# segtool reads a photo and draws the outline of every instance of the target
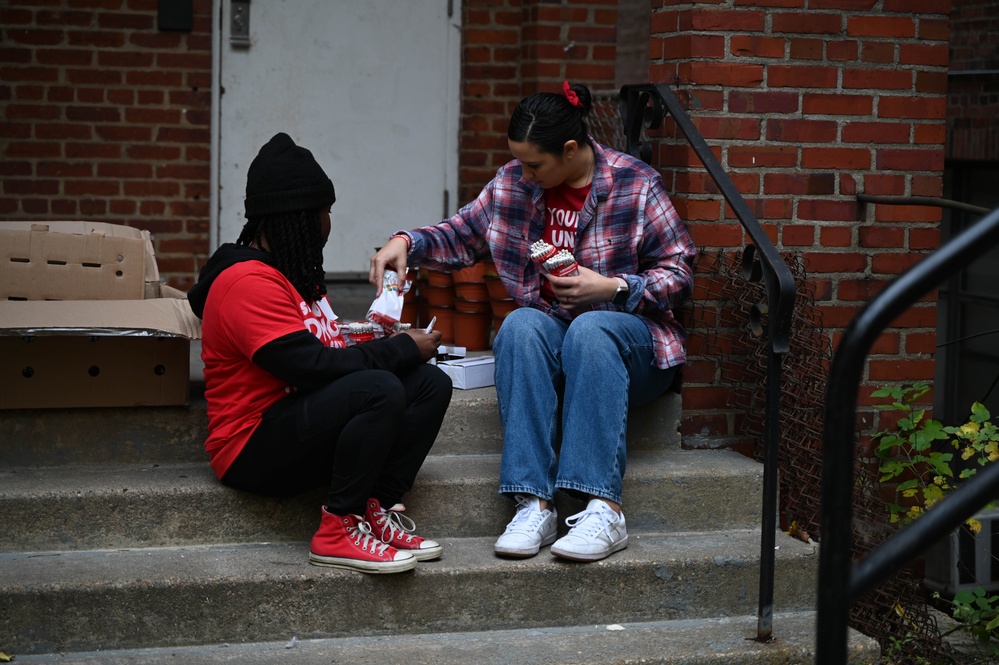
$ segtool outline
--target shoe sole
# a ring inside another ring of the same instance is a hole
[[[416,556],[399,561],[373,562],[355,559],[323,556],[310,552],[309,559],[310,564],[318,566],[342,569],[373,574],[384,574],[404,572],[414,569],[417,564]]]
[[[554,546],[551,550],[552,554],[560,558],[566,559],[571,561],[586,562],[598,561],[626,548],[627,542],[627,536],[613,545],[606,551],[597,553],[582,553],[559,549]]]
[[[418,561],[428,561],[437,559],[441,557],[443,552],[443,546],[438,546],[434,548],[418,549],[402,549],[399,551],[404,551],[413,554]]]
[[[495,545],[494,550],[497,555],[510,558],[529,558],[537,555],[542,547],[549,546],[557,540],[557,533],[556,533],[542,540],[538,547],[532,548],[502,548]]]

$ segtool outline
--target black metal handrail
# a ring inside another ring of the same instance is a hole
[[[651,144],[641,140],[641,128],[655,129],[661,126],[668,112],[752,240],[744,252],[743,269],[746,279],[763,279],[768,302],[755,305],[750,321],[756,332],[762,332],[760,325],[763,315],[767,315],[767,381],[764,430],[764,480],[762,508],[760,581],[757,640],[770,641],[773,636],[773,600],[778,490],[777,468],[779,437],[782,356],[788,351],[796,287],[793,275],[742,196],[726,173],[668,85],[639,84],[622,86],[619,97],[621,113],[629,153],[647,162],[651,162]]]
[[[998,208],[929,255],[891,283],[860,311],[848,327],[834,356],[827,385],[823,445],[822,508],[816,658],[817,665],[840,665],[846,662],[849,608],[863,596],[962,523],[991,500],[999,489],[999,464],[990,464],[908,526],[871,551],[857,565],[853,564],[852,517],[855,452],[855,426],[857,395],[867,354],[880,332],[912,304],[999,243],[999,210]]]

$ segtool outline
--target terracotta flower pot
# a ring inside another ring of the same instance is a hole
[[[492,324],[492,318],[489,314],[460,312],[456,310],[453,318],[454,332],[454,343],[459,346],[463,346],[469,351],[478,351],[488,349]]]
[[[512,311],[517,308],[517,306],[514,300],[509,298],[503,299],[493,299],[490,301],[491,309],[493,316],[502,319],[506,317]]]
[[[455,284],[468,283],[482,283],[485,275],[486,267],[483,261],[468,267],[459,269],[452,272],[452,279]]]
[[[487,274],[485,278],[485,286],[490,298],[497,299],[509,299],[510,296],[502,282],[498,276],[490,276]]]
[[[454,310],[449,307],[444,307],[430,306],[428,313],[430,318],[437,317],[434,327],[441,332],[441,344],[455,344],[454,315]]]
[[[449,286],[441,286],[429,285],[425,290],[425,300],[433,307],[453,307],[455,298],[455,293],[453,287]]]
[[[478,300],[470,300],[459,296],[455,298],[454,305],[456,312],[468,313],[487,314],[491,312],[491,303],[488,299]]]
[[[427,278],[428,282],[431,286],[444,287],[451,287],[453,283],[452,273],[431,270],[427,270]]]
[[[472,301],[488,301],[489,297],[489,293],[484,282],[456,282],[454,286],[454,290],[456,298]]]

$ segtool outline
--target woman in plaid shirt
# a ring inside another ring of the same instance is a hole
[[[496,387],[504,435],[499,492],[516,499],[516,514],[494,546],[498,555],[525,559],[549,544],[554,555],[577,561],[597,561],[628,546],[621,492],[626,463],[626,429],[628,409],[648,402],[666,392],[685,359],[684,331],[671,313],[691,294],[694,244],[670,201],[658,172],[639,160],[599,144],[590,137],[585,119],[592,107],[589,89],[566,82],[561,93],[536,93],[522,100],[509,121],[508,140],[513,160],[501,168],[475,200],[439,224],[397,233],[371,260],[370,281],[379,286],[386,267],[404,275],[409,264],[447,272],[492,257],[504,285],[519,307],[507,316],[494,341]],[[557,276],[530,257],[538,244],[570,253],[577,263],[575,275]],[[569,534],[557,540],[556,490],[588,499],[586,510],[568,518]]]

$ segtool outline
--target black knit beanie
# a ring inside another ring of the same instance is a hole
[[[262,147],[248,169],[245,203],[245,217],[252,217],[293,211],[317,209],[330,206],[336,201],[333,184],[308,149],[298,146],[286,133],[278,133]]]

